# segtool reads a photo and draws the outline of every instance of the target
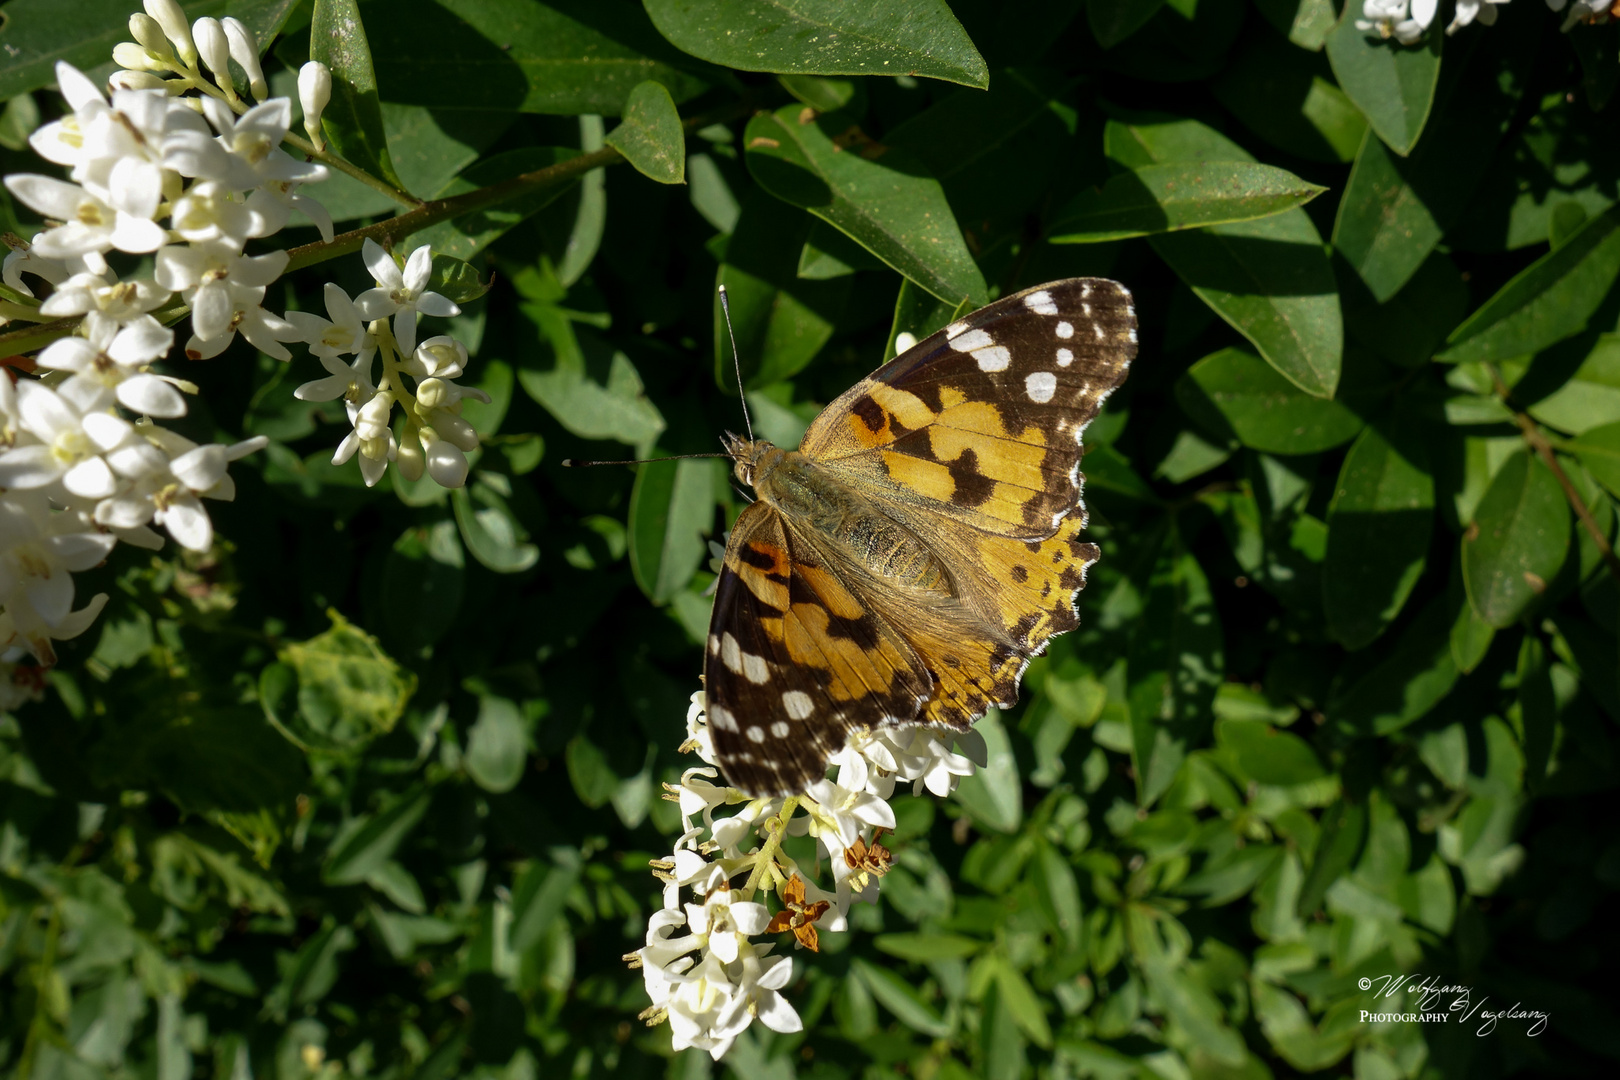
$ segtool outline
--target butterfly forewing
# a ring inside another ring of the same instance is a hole
[[[908,502],[927,501],[926,510],[955,517],[985,531],[1028,539],[1051,536],[1059,520],[1079,503],[1080,435],[1110,392],[1122,382],[1136,351],[1136,320],[1129,293],[1113,281],[1083,278],[1055,282],[1006,297],[928,337],[841,396],[820,415],[807,432],[799,449],[840,475],[900,490]]]

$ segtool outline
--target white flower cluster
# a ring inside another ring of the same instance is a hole
[[[882,833],[896,826],[890,800],[899,785],[945,797],[985,759],[985,744],[975,731],[955,736],[958,753],[934,731],[920,727],[858,733],[829,764],[837,769],[836,779],[822,779],[800,797],[756,799],[714,781],[718,774],[701,691],[693,695],[687,721],[689,739],[682,749],[696,754],[708,765],[687,770],[678,787],[669,786],[666,797],[679,803],[684,828],[671,857],[652,864],[665,886],[662,906],[649,920],[645,947],[624,957],[634,967],[641,967],[652,1006],[641,1014],[650,1026],[668,1020],[675,1049],[699,1047],[718,1061],[755,1018],[779,1033],[801,1030],[801,1018],[781,993],[792,975],[792,959],[771,954],[777,942],[755,942],[761,936],[791,933],[798,947],[818,950],[818,931],[844,931],[854,902],[874,902],[893,855],[882,845]],[[817,868],[825,858],[832,888],[817,884],[814,867],[801,866],[781,849],[784,836],[814,836]],[[775,914],[753,898],[758,890],[777,895]]]
[[[47,223],[28,244],[11,237],[1,276],[10,291],[0,322],[77,319],[75,332],[46,345],[32,365],[39,378],[6,374],[0,378],[0,649],[8,663],[25,651],[44,666],[55,662],[53,641],[75,637],[91,624],[108,598],[100,594],[76,611],[73,574],[99,564],[120,540],[150,549],[162,546],[155,524],[189,550],[206,550],[213,541],[213,524],[201,500],[234,498],[228,463],[263,446],[265,439],[200,446],[153,421],[185,416],[192,383],[152,371],[176,340],[159,316],[181,314],[174,295],[191,310],[193,332],[186,352],[195,359],[217,355],[239,333],[267,352],[290,359],[280,342],[298,337],[293,325],[261,309],[266,287],[286,266],[286,252],[244,257],[245,242],[277,232],[297,207],[331,236],[330,218],[297,187],[326,177],[324,167],[295,159],[279,148],[292,116],[287,99],[268,100],[254,37],[236,20],[200,19],[188,26],[176,0],[151,0],[129,23],[136,41],[116,46],[110,98],[70,64],[57,64],[57,81],[71,112],[32,133],[29,144],[46,160],[69,169],[69,180],[34,173],[6,176],[8,191]],[[153,276],[121,281],[108,254],[152,255]],[[246,73],[257,106],[241,102],[227,73],[232,60]],[[50,285],[49,296],[33,304],[34,286],[25,277]]]
[[[416,481],[425,473],[443,487],[461,487],[470,468],[466,454],[479,446],[479,435],[461,415],[461,400],[471,398],[487,403],[491,400],[482,390],[457,385],[454,380],[463,374],[468,355],[464,345],[447,335],[416,342],[418,312],[442,317],[458,314],[460,309],[445,297],[426,289],[431,273],[431,253],[425,246],[414,250],[402,270],[381,246],[367,238],[361,253],[378,286],[352,299],[336,284],[326,284],[327,318],[300,312],[287,313],[329,375],[298,387],[296,397],[311,401],[343,400],[352,428],[337,448],[333,463],[342,464],[358,453],[360,470],[368,487],[378,483],[391,460],[407,480]],[[396,439],[391,426],[395,404],[405,413],[403,438]],[[373,361],[382,352],[382,378],[372,382]],[[414,389],[405,385],[403,375],[413,379]]]
[[[1438,0],[1363,0],[1363,18],[1356,20],[1357,29],[1388,39],[1393,38],[1403,44],[1415,44],[1423,38],[1438,12]],[[1609,21],[1615,15],[1611,0],[1545,0],[1554,13],[1570,8],[1562,27],[1566,33],[1579,22],[1598,24]],[[1448,36],[1477,20],[1484,25],[1493,25],[1497,17],[1496,5],[1505,4],[1510,0],[1457,0],[1453,19],[1446,29]]]

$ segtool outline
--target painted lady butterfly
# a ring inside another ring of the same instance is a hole
[[[832,402],[809,427],[797,451],[728,435],[736,476],[758,493],[730,534],[711,618],[705,669],[709,728],[720,764],[731,784],[755,796],[798,794],[819,778],[852,731],[913,723],[964,731],[989,708],[1014,704],[1022,670],[1052,637],[1078,625],[1074,599],[1099,551],[1079,539],[1086,522],[1079,469],[1082,431],[1125,376],[1138,347],[1135,316],[1129,292],[1113,281],[1077,277],[1005,297],[918,343]]]

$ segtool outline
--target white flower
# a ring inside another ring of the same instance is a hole
[[[289,258],[284,250],[253,257],[242,256],[232,242],[221,240],[184,245],[167,245],[157,253],[155,276],[162,286],[181,293],[192,307],[193,336],[186,344],[187,356],[196,360],[216,356],[228,346],[238,331],[260,350],[280,360],[291,360],[291,354],[280,342],[301,340],[297,326],[261,308],[266,286],[280,276]]]
[[[35,294],[21,279],[25,272],[42,279],[53,286],[59,286],[74,273],[64,260],[44,257],[30,244],[7,252],[0,277],[8,287],[30,297]],[[105,262],[101,261],[101,270],[105,271]],[[73,260],[80,263],[84,260]]]
[[[402,271],[391,255],[372,239],[368,238],[363,243],[363,258],[378,286],[361,294],[355,301],[365,319],[376,319],[393,315],[393,332],[402,353],[409,354],[416,348],[416,312],[439,317],[459,315],[459,307],[438,293],[424,291],[431,277],[432,254],[426,246],[414,250]]]
[[[265,221],[266,236],[280,230],[290,219],[291,210],[297,209],[316,226],[324,241],[331,242],[335,233],[330,212],[317,199],[299,192],[300,183],[271,180],[249,195],[247,205]],[[311,182],[327,179],[323,169],[323,174],[312,178]]]
[[[305,130],[317,151],[324,151],[325,143],[321,128],[322,114],[331,97],[332,82],[330,72],[326,65],[317,61],[308,61],[301,67],[298,77],[299,96]]]
[[[1363,0],[1363,18],[1356,21],[1357,28],[1365,32],[1376,31],[1383,39],[1393,37],[1402,44],[1411,45],[1421,40],[1435,16],[1439,0]]]
[[[195,184],[174,205],[171,227],[181,238],[192,242],[223,241],[239,250],[248,238],[266,235],[266,221],[248,205],[236,198],[224,184],[214,181],[203,181]]]
[[[218,444],[199,446],[174,433],[154,425],[139,425],[133,431],[159,453],[154,455],[149,450],[109,455],[115,468],[127,477],[116,494],[98,503],[94,516],[96,523],[119,529],[132,529],[151,521],[163,526],[178,543],[191,550],[204,551],[212,544],[212,522],[200,500],[202,496],[227,502],[234,498],[235,487],[226,469],[227,464],[268,444],[263,436],[226,446]]]
[[[117,540],[89,528],[76,513],[52,510],[44,493],[13,491],[0,501],[0,607],[0,649],[20,642],[44,665],[56,662],[50,640],[74,637],[88,627],[107,600],[103,593],[77,612],[71,610],[75,592],[72,573],[89,569],[102,562]]]
[[[1614,11],[1610,0],[1575,0],[1561,27],[1562,31],[1567,33],[1579,22],[1584,20],[1595,24],[1608,21]],[[1548,0],[1549,7],[1555,12],[1563,10],[1567,0]]]
[[[329,320],[309,312],[287,311],[285,318],[300,330],[303,342],[309,346],[312,354],[323,359],[358,353],[367,356],[369,369],[369,355],[375,351],[376,343],[353,301],[339,285],[330,282],[325,285],[324,293]],[[338,394],[331,397],[308,398],[305,400],[330,400]],[[328,370],[337,375],[337,369],[328,366]]]
[[[780,1033],[800,1032],[803,1027],[802,1020],[794,1009],[778,991],[787,985],[792,973],[792,960],[788,957],[771,958],[763,963],[755,955],[746,955],[742,961],[743,973],[734,1006],[741,1005],[773,1031]],[[721,1017],[722,1026],[728,1018]]]
[[[41,304],[40,313],[58,318],[77,316],[97,312],[119,322],[127,321],[160,307],[172,295],[154,280],[145,278],[122,281],[109,271],[103,273],[80,272],[57,283],[56,291]]]
[[[453,380],[462,374],[468,359],[467,348],[460,342],[451,336],[441,335],[424,340],[401,366],[402,370],[418,379],[433,377]]]
[[[202,98],[201,107],[209,122],[219,134],[219,143],[229,154],[232,170],[221,180],[234,190],[248,190],[272,182],[307,182],[323,178],[327,174],[323,165],[298,160],[279,148],[287,133],[292,120],[290,100],[283,98],[275,98],[252,107],[239,117],[224,103],[214,98]]]
[[[0,487],[27,491],[60,483],[69,493],[95,500],[113,494],[116,478],[101,454],[117,443],[108,441],[107,427],[100,427],[74,403],[35,380],[20,380],[17,389],[20,426],[40,442],[18,446],[0,454]]]
[[[731,1009],[738,992],[719,961],[714,955],[707,955],[690,972],[672,977],[674,986],[666,1004],[674,1049],[694,1048],[707,1050],[716,1061],[729,1050],[737,1035],[747,1027],[752,1018],[746,1011]]]
[[[186,405],[175,388],[177,381],[150,373],[146,366],[166,355],[173,342],[173,333],[148,315],[139,315],[124,324],[97,311],[86,314],[80,331],[85,335],[59,339],[43,350],[38,359],[39,366],[74,373],[63,385],[64,393],[84,401],[87,408],[104,408],[115,401],[138,413],[167,418],[185,415]]]
[[[1509,0],[1457,0],[1453,21],[1446,27],[1446,33],[1450,35],[1473,22],[1476,18],[1485,25],[1493,25],[1497,17],[1495,5]],[[1558,10],[1564,5],[1561,1],[1552,10]]]
[[[162,190],[152,189],[140,192],[151,204],[145,216],[114,207],[77,185],[42,175],[15,174],[4,178],[6,186],[17,199],[45,217],[63,223],[38,234],[33,245],[39,254],[48,258],[66,258],[114,249],[135,254],[155,251],[163,242],[164,230],[150,219]],[[112,182],[118,183],[120,172],[131,173],[135,170],[114,167]]]
[[[371,380],[370,372],[374,354],[368,349],[356,357],[352,364],[345,364],[335,355],[323,354],[319,357],[323,366],[329,373],[327,377],[303,384],[295,390],[294,395],[299,400],[321,402],[344,398],[351,406],[369,401],[376,389]]]

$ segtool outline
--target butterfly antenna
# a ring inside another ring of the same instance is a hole
[[[731,321],[729,310],[729,298],[725,285],[721,284],[718,288],[719,297],[733,351],[735,373],[748,437],[752,441],[753,435],[740,366],[740,358]]]
[[[569,458],[563,459],[560,464],[564,467],[583,467],[607,465],[630,465],[697,458],[719,458],[732,456],[725,453],[697,453],[642,459],[612,460],[582,460]]]

